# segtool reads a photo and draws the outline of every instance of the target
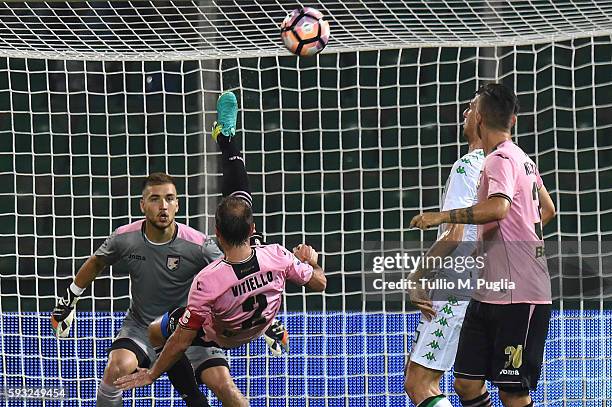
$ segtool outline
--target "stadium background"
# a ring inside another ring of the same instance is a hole
[[[113,229],[139,217],[138,202],[142,177],[152,171],[166,171],[176,177],[183,204],[178,220],[204,231],[211,230],[210,216],[218,199],[216,151],[208,139],[218,90],[235,90],[242,108],[238,123],[255,200],[256,223],[270,241],[292,246],[304,239],[323,253],[329,288],[323,297],[290,290],[283,313],[292,334],[292,350],[288,360],[267,358],[261,341],[232,353],[232,367],[238,383],[258,405],[404,405],[401,370],[418,315],[402,313],[411,308],[403,301],[363,301],[363,242],[433,240],[436,232],[407,231],[407,224],[420,208],[436,209],[450,166],[467,148],[459,139],[462,111],[480,83],[497,79],[518,91],[521,107],[515,140],[535,160],[560,214],[544,231],[549,242],[593,241],[601,254],[612,233],[612,138],[609,133],[612,123],[612,49],[609,36],[595,37],[524,46],[411,48],[326,54],[312,60],[286,56],[194,61],[95,61],[0,58],[0,252],[2,331],[2,386],[17,385],[31,377],[30,385],[41,385],[49,370],[65,379],[62,384],[90,402],[105,362],[104,351],[129,301],[125,270],[116,266],[112,278],[99,278],[78,307],[95,313],[79,315],[79,331],[87,340],[57,342],[46,329],[45,314],[81,264]],[[601,272],[608,257],[592,260],[588,268],[577,254],[555,258],[552,273],[557,308],[566,318],[554,317],[550,335],[562,331],[571,336],[550,342],[547,350],[548,367],[537,399],[561,403],[565,396],[582,406],[612,398],[612,388],[601,372],[612,372],[611,320],[606,301],[612,292],[612,278]],[[160,402],[169,401],[168,383],[163,381],[155,394]],[[59,367],[52,356],[60,354],[66,358]],[[450,391],[448,376],[443,384]]]

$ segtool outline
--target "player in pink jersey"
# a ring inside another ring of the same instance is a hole
[[[534,405],[528,390],[537,388],[550,316],[550,282],[544,252],[541,228],[555,216],[554,204],[542,182],[535,164],[511,139],[511,130],[516,122],[518,103],[515,93],[501,84],[488,84],[481,88],[471,103],[464,126],[473,128],[481,139],[486,155],[478,193],[478,203],[468,208],[421,214],[413,218],[410,225],[424,229],[444,223],[479,224],[479,239],[487,259],[474,294],[468,306],[460,336],[455,366],[455,388],[464,406],[477,407],[490,406],[491,402],[484,383],[485,378],[497,385],[502,403],[506,406],[529,406]]]
[[[178,361],[189,346],[220,346],[224,348],[235,348],[262,335],[271,324],[280,307],[286,280],[305,286],[315,291],[324,291],[326,284],[324,272],[318,264],[318,254],[308,245],[299,245],[292,253],[278,244],[251,246],[249,240],[255,229],[251,207],[242,199],[230,196],[222,200],[216,211],[216,232],[219,243],[225,254],[224,258],[214,262],[202,270],[194,280],[190,292],[187,307],[175,330],[166,343],[159,357],[151,369],[139,369],[137,373],[120,378],[114,383],[123,390],[150,384]]]

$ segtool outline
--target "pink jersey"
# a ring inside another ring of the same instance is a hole
[[[232,348],[240,346],[260,336],[267,328],[274,318],[280,308],[286,280],[302,286],[308,283],[313,273],[313,267],[299,260],[285,248],[277,244],[255,246],[250,257],[241,263],[231,263],[221,259],[214,261],[202,270],[193,281],[189,295],[187,308],[179,323],[185,328],[198,330],[202,328],[204,332],[203,341],[214,342],[224,348]]]
[[[484,302],[507,303],[551,303],[551,289],[543,242],[538,190],[543,184],[536,165],[518,146],[510,141],[505,141],[487,155],[483,167],[478,194],[478,201],[483,202],[492,197],[498,196],[507,199],[511,204],[506,217],[502,220],[485,224],[479,227],[479,239],[482,243],[486,254],[485,266],[482,271],[479,282],[472,298]]]

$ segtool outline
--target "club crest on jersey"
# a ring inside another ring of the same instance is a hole
[[[172,271],[177,270],[180,264],[180,256],[176,256],[168,255],[167,257],[167,261],[166,265],[169,270]]]

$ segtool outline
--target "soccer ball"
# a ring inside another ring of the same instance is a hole
[[[300,9],[296,9],[286,16],[281,25],[281,34],[285,47],[294,54],[301,56],[312,56],[322,51],[328,43],[330,32],[329,23],[324,21],[322,13],[315,9],[309,7],[305,7]]]

